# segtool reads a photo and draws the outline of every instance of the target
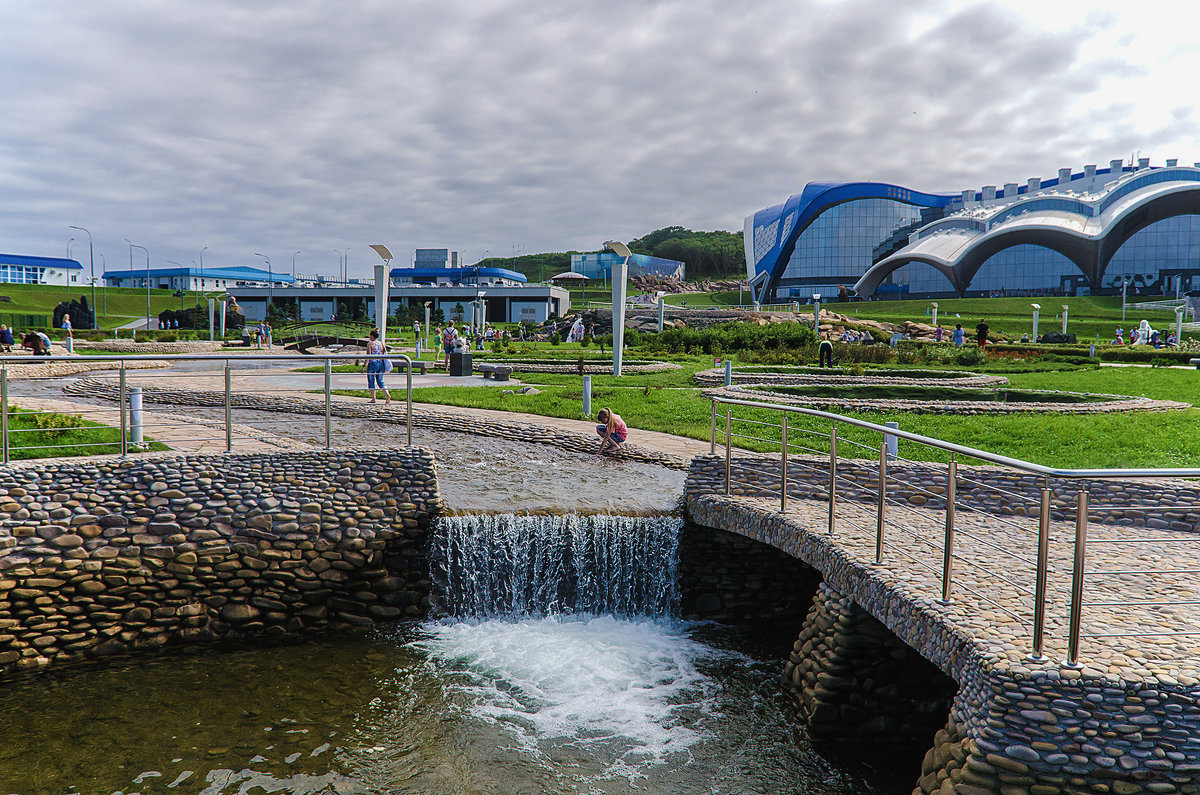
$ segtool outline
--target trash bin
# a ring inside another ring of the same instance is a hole
[[[449,372],[451,376],[469,376],[473,374],[472,355],[468,352],[464,353],[454,353],[450,354],[450,365]]]

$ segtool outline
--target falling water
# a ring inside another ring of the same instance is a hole
[[[434,536],[432,556],[445,611],[454,616],[478,618],[569,613],[609,614],[619,616],[671,616],[678,611],[678,543],[682,520],[676,516],[548,515],[489,514],[453,516],[441,519]]]

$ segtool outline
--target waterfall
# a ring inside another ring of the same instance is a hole
[[[673,615],[678,608],[678,541],[682,520],[676,516],[546,515],[487,514],[450,516],[440,519],[432,542],[431,559],[443,608],[451,615],[483,618],[516,614],[601,613],[623,616],[644,615]]]

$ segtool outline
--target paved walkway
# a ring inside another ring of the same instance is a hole
[[[252,395],[292,395],[316,400],[313,390],[322,390],[324,378],[322,373],[297,373],[265,368],[261,371],[236,370],[232,383],[234,393]],[[175,449],[203,451],[225,450],[223,431],[218,441],[198,446],[192,439],[212,435],[204,429],[209,423],[176,414],[166,420],[161,407],[146,403],[147,434]],[[523,413],[435,404],[413,403],[442,413],[506,423],[518,423],[587,436],[595,435],[595,421],[573,420]],[[164,386],[168,388],[209,392],[223,392],[224,375],[207,371],[168,374],[151,372],[127,372],[128,386]],[[709,452],[710,444],[698,440],[631,427],[630,444],[686,461],[696,455]],[[464,378],[432,373],[428,375],[413,374],[413,388],[437,386],[488,386],[498,388],[520,388],[520,382],[497,382],[478,376]],[[331,379],[334,390],[364,389],[364,376],[360,373],[333,373]],[[248,449],[244,444],[263,445],[271,435],[267,433],[242,428],[234,442],[234,450]],[[119,413],[114,409],[99,409],[94,415],[88,406],[86,419],[115,426],[119,425]],[[65,399],[41,402],[49,410],[82,414],[79,404]],[[392,391],[403,390],[404,374],[393,372],[387,376]],[[364,405],[369,404],[369,399],[334,394],[335,401]],[[23,406],[38,408],[36,399],[14,398]],[[404,406],[403,400],[393,400],[392,407]],[[189,422],[198,425],[193,429],[185,428]],[[97,377],[116,377],[98,373]]]

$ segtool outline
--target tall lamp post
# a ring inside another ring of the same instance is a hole
[[[146,258],[146,330],[150,331],[150,260],[148,251],[145,247],[132,243],[127,237],[126,240],[130,247],[130,271],[132,274],[133,262],[133,257],[132,252],[134,248],[138,248],[144,251]]]
[[[269,321],[269,310],[273,301],[273,275],[270,258],[263,254],[255,252],[255,256],[263,257],[266,261],[268,269],[268,295],[264,318]]]
[[[179,268],[186,268],[181,263],[174,261],[168,260],[164,260],[166,263],[175,265]],[[184,308],[184,295],[183,290],[180,290],[181,308],[181,312]]]
[[[91,295],[91,308],[93,316],[93,329],[98,328],[95,303],[95,283],[94,260],[94,249],[92,236],[89,230],[80,226],[68,225],[68,227],[82,231],[88,234],[89,240],[89,252],[90,276],[92,288]]]
[[[613,251],[623,258],[621,263],[613,268],[611,283],[612,287],[611,292],[613,328],[613,375],[619,377],[622,373],[625,301],[625,290],[628,264],[632,253],[626,245],[617,241],[607,241],[604,246]]]
[[[102,287],[103,303],[103,314],[107,315],[107,280],[102,276],[103,283]],[[102,259],[102,273],[107,271],[106,260],[105,256],[102,252],[100,255]]]
[[[209,247],[205,245],[201,250],[199,256],[200,282],[200,292],[203,292],[205,288],[204,279],[203,256],[204,251]],[[194,290],[195,305],[198,309],[199,306],[198,299],[200,294]]]
[[[384,264],[375,266],[375,274],[374,287],[376,306],[376,326],[381,344],[385,344],[389,302],[390,272],[390,263],[393,257],[389,249],[384,244],[372,244],[368,246],[382,258]]]
[[[65,267],[64,272],[67,298],[69,299],[69,287],[70,271],[69,267]],[[66,257],[68,261],[71,259],[71,253],[72,245],[76,239],[72,237],[68,240]]]
[[[1126,320],[1126,297],[1127,295],[1128,277],[1122,279],[1122,324],[1124,324]]]

